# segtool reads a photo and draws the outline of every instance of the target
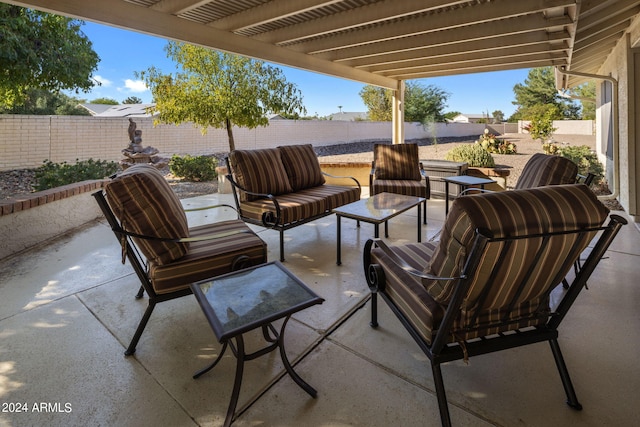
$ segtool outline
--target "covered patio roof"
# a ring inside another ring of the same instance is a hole
[[[394,89],[400,89],[399,81],[439,76],[546,66],[563,66],[567,70],[583,74],[596,74],[640,10],[640,1],[628,0],[465,0],[103,0],[4,0],[10,3],[239,54],[279,64]],[[584,76],[568,76],[560,84],[565,88],[585,82]]]

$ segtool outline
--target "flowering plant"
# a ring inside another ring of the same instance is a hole
[[[489,153],[504,154],[513,154],[517,153],[517,148],[515,144],[499,138],[495,135],[489,132],[489,129],[485,129],[484,132],[476,142],[478,144],[485,150]]]

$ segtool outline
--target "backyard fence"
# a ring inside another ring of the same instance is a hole
[[[77,160],[95,159],[117,161],[123,158],[122,152],[129,144],[128,130],[129,122],[127,118],[72,116],[0,115],[0,170],[33,168],[42,165],[44,160],[73,163]],[[308,120],[272,120],[268,126],[254,129],[233,128],[237,149],[253,149],[305,143],[322,146],[360,141],[390,140],[392,133],[391,122]],[[133,118],[142,134],[142,145],[158,148],[161,156],[170,157],[174,154],[204,155],[228,152],[227,131],[220,129],[209,129],[205,135],[192,124],[154,126],[152,117]],[[405,140],[433,138],[476,136],[482,133],[486,125],[462,123],[436,123],[427,127],[417,123],[405,123]],[[518,133],[519,124],[489,125],[493,133]],[[592,135],[592,122],[576,124]],[[569,133],[579,133],[573,124]],[[570,122],[558,122],[566,126]],[[556,133],[563,133],[560,128]]]

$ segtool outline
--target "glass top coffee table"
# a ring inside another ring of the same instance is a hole
[[[379,193],[379,194],[333,209],[337,217],[337,264],[341,266],[341,217],[344,217],[373,224],[375,228],[374,237],[379,238],[379,224],[385,222],[385,237],[388,237],[388,220],[416,206],[418,210],[417,221],[417,241],[421,242],[421,205],[425,200],[425,198],[412,196],[408,196],[390,193]]]
[[[221,359],[227,347],[230,345],[237,360],[234,386],[224,425],[229,426],[234,420],[242,379],[244,362],[269,353],[279,347],[284,367],[293,380],[311,396],[316,398],[317,392],[294,371],[286,355],[284,344],[284,332],[291,315],[315,304],[321,304],[324,300],[311,290],[280,263],[276,261],[216,277],[212,279],[192,284],[191,288],[218,340],[223,345],[219,355],[210,365],[195,374],[195,379],[212,369]],[[243,334],[260,327],[267,345],[261,349],[249,354],[245,353]],[[271,323],[283,318],[285,319],[278,332]]]

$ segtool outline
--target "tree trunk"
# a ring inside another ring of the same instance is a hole
[[[232,124],[230,120],[229,119],[225,119],[225,124],[228,136],[228,139],[230,152],[235,150],[235,144],[232,129]]]

